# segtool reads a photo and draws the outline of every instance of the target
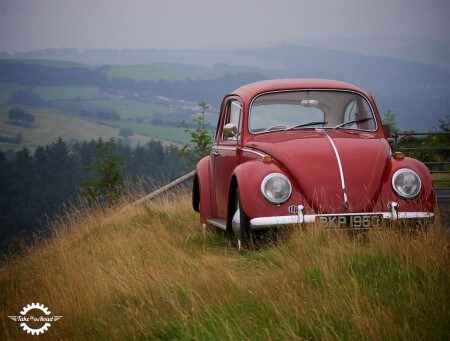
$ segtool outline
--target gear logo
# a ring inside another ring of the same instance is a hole
[[[21,315],[15,316],[7,316],[12,320],[16,322],[21,322],[20,326],[23,330],[29,334],[34,335],[39,335],[45,333],[51,325],[50,321],[51,322],[57,321],[63,317],[61,316],[51,316],[51,312],[45,305],[38,303],[31,303],[24,307],[20,312]],[[34,316],[29,313],[33,311],[40,311],[41,315],[37,316]]]

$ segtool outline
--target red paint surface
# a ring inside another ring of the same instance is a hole
[[[227,219],[229,195],[233,195],[231,184],[234,178],[238,185],[243,209],[250,218],[265,216],[288,215],[288,206],[304,204],[306,214],[320,213],[371,212],[388,212],[387,202],[395,201],[400,204],[400,210],[404,212],[422,211],[433,212],[435,203],[434,191],[432,187],[431,177],[426,167],[419,161],[409,158],[399,161],[393,159],[382,128],[382,124],[375,102],[370,94],[353,85],[337,81],[306,79],[259,81],[234,90],[224,101],[230,96],[240,100],[243,108],[242,135],[237,144],[231,144],[219,141],[215,142],[214,148],[218,148],[219,155],[211,155],[201,160],[197,167],[200,190],[200,218],[203,223],[209,218]],[[273,132],[265,134],[253,135],[247,129],[248,112],[252,99],[261,93],[295,89],[324,89],[353,91],[366,97],[373,108],[378,128],[376,132],[367,132],[339,129],[311,129]],[[292,194],[288,201],[281,205],[274,205],[267,202],[260,191],[261,181],[268,173],[279,172],[284,174],[290,179],[293,189]],[[410,168],[418,173],[422,182],[422,190],[414,200],[404,200],[395,193],[391,186],[392,176],[399,168]],[[334,150],[326,134],[333,140],[341,159],[345,183],[345,189],[348,199],[348,207],[344,206],[343,193],[338,164]],[[274,161],[269,164],[262,163],[262,156],[245,150],[258,151],[271,156]]]

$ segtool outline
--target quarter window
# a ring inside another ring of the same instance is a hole
[[[235,125],[237,129],[237,137],[231,138],[233,137],[224,138],[226,137],[222,135],[222,140],[225,141],[235,141],[239,139],[240,135],[241,127],[240,128],[241,124],[242,107],[239,101],[235,100],[233,100],[229,102],[229,104],[226,118],[224,122],[224,126],[229,123],[231,123]]]

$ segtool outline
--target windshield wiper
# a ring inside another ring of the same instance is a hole
[[[337,129],[345,126],[350,124],[357,123],[362,123],[371,120],[373,120],[373,117],[369,117],[371,118],[366,118],[344,122],[338,125],[333,127],[333,128]]]
[[[290,130],[305,127],[316,125],[322,124],[323,125],[327,124],[329,122],[321,121],[313,121],[315,122],[311,122],[294,126],[286,129],[284,130]]]

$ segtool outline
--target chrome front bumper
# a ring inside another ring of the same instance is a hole
[[[298,212],[296,215],[261,217],[251,219],[250,222],[251,228],[255,230],[268,228],[279,225],[291,225],[316,222],[317,217],[336,216],[365,215],[366,216],[375,215],[382,216],[383,219],[395,220],[400,219],[411,219],[430,218],[434,216],[434,214],[430,212],[399,212],[398,207],[398,203],[392,202],[388,205],[391,211],[385,212],[372,212],[350,213],[328,214],[311,214],[307,215],[303,214],[304,208],[303,204],[298,206]]]

